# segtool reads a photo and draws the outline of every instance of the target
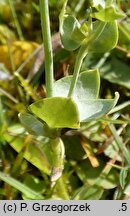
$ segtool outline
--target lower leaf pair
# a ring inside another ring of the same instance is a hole
[[[71,80],[73,76],[68,76],[63,78],[59,80],[54,83],[54,97],[42,99],[34,103],[29,106],[29,111],[37,117],[43,121],[51,128],[65,128],[80,129],[80,123],[95,120],[106,114],[114,107],[117,102],[119,96],[117,92],[114,99],[98,99],[99,90],[100,84],[99,74],[98,70],[91,70],[89,71],[82,72],[79,76],[76,87],[74,93],[72,97],[67,97],[69,90]]]
[[[54,83],[54,97],[41,99],[35,102],[29,106],[29,111],[33,114],[27,113],[22,113],[18,115],[22,123],[28,132],[38,136],[40,135],[49,137],[51,142],[51,149],[53,158],[52,165],[52,174],[51,179],[53,183],[61,176],[63,168],[64,152],[64,146],[62,141],[60,137],[61,130],[62,128],[79,129],[82,123],[90,121],[95,120],[106,114],[116,105],[119,95],[117,92],[114,99],[98,99],[100,83],[99,74],[98,70],[90,70],[81,73],[78,78],[77,84],[74,92],[72,97],[67,97],[72,77],[73,76],[68,76],[63,78],[59,80]]]

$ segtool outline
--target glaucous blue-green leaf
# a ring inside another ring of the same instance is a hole
[[[19,118],[22,124],[26,129],[29,133],[37,136],[43,136],[51,138],[55,138],[55,137],[60,134],[59,133],[56,129],[52,128],[51,128],[44,122],[39,121],[35,116],[29,113],[20,113],[19,116]]]
[[[124,18],[125,16],[125,14],[121,11],[120,11],[113,6],[108,6],[110,7],[107,7],[103,9],[101,9],[97,12],[92,13],[91,15],[92,17],[105,22],[111,22],[115,20]]]
[[[104,99],[82,100],[82,99],[77,101],[76,100],[79,111],[80,118],[80,122],[84,122],[94,120],[101,117],[102,116],[108,113],[115,105],[116,104],[119,97],[118,93],[117,92],[114,99]]]
[[[59,17],[60,25],[60,30],[61,40],[65,49],[72,50],[74,50],[78,48],[79,47],[86,36],[85,31],[84,33],[85,28],[81,26],[77,19],[73,16],[64,14],[66,13],[66,7],[68,0],[65,0]]]
[[[20,113],[19,116],[19,118],[22,124],[26,129],[29,133],[39,136],[43,136],[45,135],[43,129],[43,123],[38,120],[35,116],[28,113]]]
[[[82,98],[83,100],[90,99],[95,99],[98,97],[100,84],[100,78],[99,71],[96,69],[92,70],[85,71],[81,73],[80,74],[78,78],[75,90],[73,95],[73,99],[76,101],[81,99]],[[54,95],[56,96],[60,96],[67,97],[69,91],[70,85],[72,78],[72,76],[68,76],[59,80],[54,83]]]
[[[74,16],[68,15],[69,16],[64,16],[63,26],[60,27],[61,31],[60,30],[62,45],[63,43],[64,48],[68,50],[74,50],[78,48],[81,44],[82,42],[85,38],[85,34],[81,31],[80,27],[81,27],[78,21]]]
[[[119,96],[117,92],[116,95],[114,99],[96,99],[98,98],[100,82],[99,71],[97,70],[89,70],[91,71],[86,71],[81,73],[78,78],[75,90],[72,96],[72,97],[76,103],[79,111],[80,121],[81,122],[85,122],[97,119],[106,114],[114,107],[117,102]],[[54,95],[57,96],[62,96],[67,97],[72,77],[73,76],[68,76],[66,77],[61,79],[55,82],[54,87]]]
[[[103,23],[102,21],[96,21],[94,24],[94,31],[96,34],[96,31],[100,28],[101,24],[103,27],[101,31],[97,34],[97,36],[95,35],[95,39],[91,41],[90,45],[89,46],[89,51],[92,52],[98,53],[103,52],[107,52],[114,48],[116,46],[118,39],[118,30],[117,23],[116,21]]]
[[[44,121],[50,126],[48,127],[57,128],[72,128],[76,129],[79,128],[79,112],[76,104],[72,98],[56,97],[51,97],[53,98],[48,98],[42,99],[34,103],[29,106],[29,110],[38,117]]]

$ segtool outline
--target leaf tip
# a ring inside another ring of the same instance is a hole
[[[118,100],[120,95],[119,96],[119,92],[115,92],[115,106]]]

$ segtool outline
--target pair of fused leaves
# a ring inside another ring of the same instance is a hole
[[[90,16],[97,19],[94,23],[90,19],[88,22],[84,23],[81,25],[75,17],[71,15],[66,15],[65,12],[67,1],[68,0],[66,0],[60,15],[60,29],[61,39],[65,49],[70,50],[74,50],[85,44],[88,50],[88,51],[95,52],[106,52],[110,50],[115,47],[116,44],[118,39],[118,29],[116,20],[119,19],[124,18],[124,13],[122,12],[113,5],[105,7],[105,2],[103,8],[102,5],[96,5],[96,12],[90,14]],[[93,5],[95,8],[95,1]]]
[[[35,116],[28,114],[24,113],[20,114],[21,121],[28,130],[31,125],[32,130],[38,134],[38,132],[42,133],[43,129],[43,125],[36,117],[40,118],[44,122],[51,128],[71,128],[76,129],[80,128],[80,123],[86,122],[97,119],[106,114],[114,107],[118,99],[118,92],[114,99],[98,99],[99,90],[100,84],[100,79],[98,70],[91,70],[83,72],[79,75],[76,87],[74,93],[72,97],[67,97],[72,77],[73,76],[68,76],[63,78],[59,80],[54,83],[54,97],[42,99],[30,105],[29,108],[30,112],[34,114]],[[32,119],[34,120],[29,120]]]
[[[119,19],[121,19],[125,17],[125,13],[120,9],[116,3],[112,2],[109,1],[111,0],[91,0],[90,3],[92,7],[95,11],[91,14],[92,17],[105,22],[109,22]]]
[[[111,22],[115,20],[124,18],[125,16],[125,14],[121,11],[117,9],[114,5],[112,5],[105,8],[102,8],[96,12],[92,13],[91,15],[92,17],[102,21],[105,22]]]

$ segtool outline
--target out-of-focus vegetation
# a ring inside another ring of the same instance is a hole
[[[82,70],[99,68],[101,77],[101,87],[100,94],[101,98],[112,99],[115,91],[119,91],[120,97],[117,106],[111,111],[109,115],[96,121],[92,121],[82,126],[79,131],[72,130],[67,132],[63,130],[62,138],[65,145],[65,166],[63,174],[54,187],[51,187],[50,178],[50,166],[52,159],[50,149],[50,140],[42,135],[41,137],[40,124],[38,129],[34,128],[39,136],[32,135],[23,127],[18,118],[18,113],[25,111],[30,104],[46,96],[44,85],[45,84],[44,69],[44,54],[41,47],[42,41],[39,4],[39,0],[1,0],[0,3],[0,199],[130,199],[130,58],[130,5],[129,1],[116,1],[118,7],[122,9],[126,15],[124,19],[118,20],[119,34],[119,39],[118,44],[112,51],[102,54],[89,54],[85,59],[82,66]],[[49,0],[50,10],[51,29],[54,40],[54,60],[55,80],[64,77],[67,73],[72,74],[76,55],[76,52],[68,52],[59,45],[59,37],[55,36],[59,29],[59,14],[63,5],[64,1]],[[80,0],[68,1],[68,13],[75,15],[81,22],[88,19],[89,8],[93,1]],[[35,128],[35,118],[32,123]]]

